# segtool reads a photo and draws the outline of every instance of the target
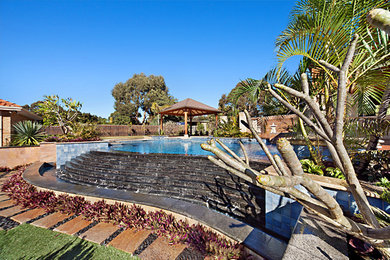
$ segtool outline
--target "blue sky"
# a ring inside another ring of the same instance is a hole
[[[289,13],[295,1],[290,0],[258,1],[90,1],[37,1],[0,0],[0,98],[22,105],[42,100],[44,95],[58,94],[62,98],[71,97],[83,103],[82,111],[106,117],[114,111],[114,100],[110,92],[116,83],[125,81],[137,73],[160,75],[164,77],[171,94],[180,101],[189,97],[217,108],[221,94],[227,93],[241,80],[249,77],[258,79],[276,64],[275,39],[287,25]]]

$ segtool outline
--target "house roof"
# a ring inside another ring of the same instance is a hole
[[[43,120],[42,117],[39,116],[27,110],[22,108],[21,106],[11,102],[1,99],[0,100],[0,111],[12,111],[16,112],[21,115],[27,118],[34,120]]]
[[[1,99],[0,100],[0,110],[16,111],[20,111],[22,108],[22,107],[14,103]]]
[[[184,112],[188,112],[188,116],[197,116],[211,114],[216,114],[221,113],[221,111],[210,106],[206,105],[202,103],[189,98],[186,99],[175,104],[161,111],[160,114],[180,116],[184,116]]]

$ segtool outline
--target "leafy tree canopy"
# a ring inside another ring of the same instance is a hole
[[[58,124],[61,128],[64,134],[67,134],[71,128],[70,129],[70,124],[75,121],[80,112],[79,112],[83,104],[70,98],[64,99],[60,99],[58,95],[54,95],[50,96],[44,96],[45,100],[39,104],[39,111],[43,116],[43,121],[44,125],[54,125]]]
[[[230,116],[234,116],[238,114],[238,112],[241,112],[245,110],[249,111],[250,115],[255,117],[260,115],[259,114],[259,108],[256,101],[251,98],[249,94],[245,94],[239,97],[240,98],[235,98],[234,94],[236,90],[237,89],[241,87],[241,82],[239,82],[229,93],[228,95],[224,94],[221,97],[219,101],[218,108],[219,110],[223,111],[224,115]]]
[[[171,105],[177,101],[170,95],[164,79],[162,76],[155,76],[153,75],[147,76],[143,73],[140,74],[134,74],[132,78],[123,83],[121,82],[115,85],[112,91],[112,94],[115,100],[115,112],[110,115],[113,119],[113,123],[118,124],[126,124],[131,123],[135,124],[144,123],[150,123],[147,121],[157,115],[152,105],[155,103],[160,106]],[[142,119],[140,122],[139,119],[142,115]]]
[[[103,124],[107,124],[107,119],[90,113],[80,112],[78,116],[75,118],[75,122],[84,123],[92,123]],[[41,100],[39,100],[29,105],[27,104],[23,106],[22,107],[27,110],[36,114],[44,118],[45,117],[44,112],[40,107],[45,102]],[[56,118],[47,116],[45,121],[47,126],[48,125],[57,125],[58,123],[56,119]],[[62,106],[59,106],[59,110],[64,114],[64,110]]]

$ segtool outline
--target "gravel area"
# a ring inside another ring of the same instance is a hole
[[[142,253],[147,247],[155,241],[158,237],[156,234],[153,233],[149,235],[141,244],[134,252],[134,255],[138,255]]]
[[[4,217],[0,216],[0,229],[8,230],[13,228],[19,225],[19,223],[9,218]]]

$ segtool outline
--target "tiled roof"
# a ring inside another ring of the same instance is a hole
[[[0,106],[11,107],[22,107],[14,103],[12,103],[8,101],[1,99],[0,100]]]

